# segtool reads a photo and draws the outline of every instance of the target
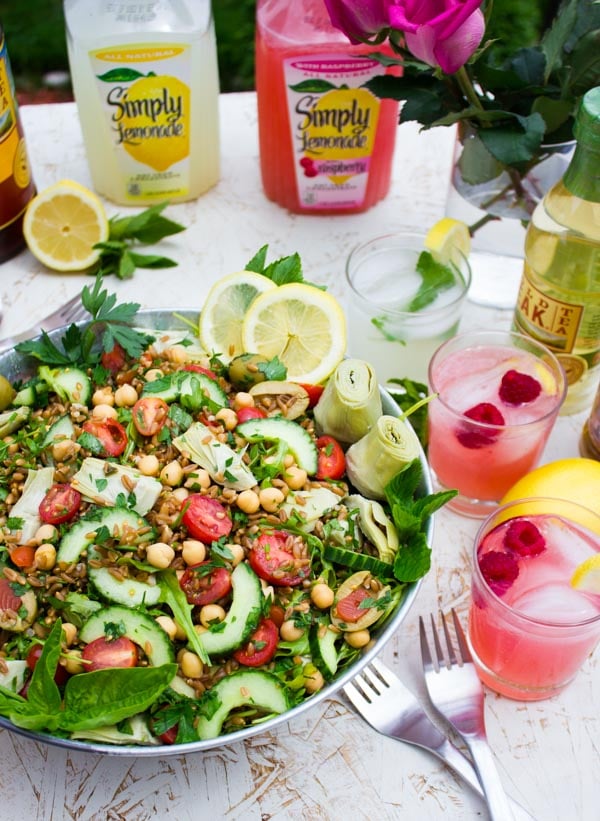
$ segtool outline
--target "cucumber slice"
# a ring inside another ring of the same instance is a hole
[[[337,671],[338,665],[338,658],[335,646],[335,641],[341,637],[340,633],[331,629],[330,623],[313,624],[309,633],[309,644],[313,662],[323,675],[326,680],[331,679]]]
[[[126,607],[115,605],[98,611],[88,618],[81,629],[79,635],[81,641],[87,644],[105,635],[106,624],[122,624],[124,629],[124,635],[142,648],[148,659],[151,666],[158,666],[173,662],[174,658],[174,651],[170,640],[166,632],[157,624],[155,620],[146,614]]]
[[[154,606],[159,602],[161,591],[159,585],[128,578],[124,579],[119,579],[111,573],[108,567],[94,567],[89,564],[89,560],[97,558],[101,555],[91,547],[88,551],[88,564],[87,571],[88,579],[98,592],[101,597],[110,602],[131,607],[148,606]]]
[[[147,521],[133,511],[125,508],[108,508],[100,511],[89,518],[81,519],[71,526],[62,538],[57,553],[57,563],[71,564],[77,561],[83,551],[93,544],[98,530],[102,527],[106,527],[112,536],[119,536],[126,527],[138,531],[149,527]],[[144,540],[153,538],[153,532],[150,528],[143,536]],[[127,544],[126,549],[131,548]]]
[[[282,417],[252,419],[237,426],[236,432],[250,442],[265,440],[271,441],[276,440],[283,441],[295,458],[298,466],[306,470],[309,475],[314,475],[317,471],[318,451],[315,443],[310,435],[300,424]]]
[[[142,391],[142,396],[152,396],[157,397],[168,403],[178,401],[185,407],[192,410],[198,410],[205,404],[207,399],[215,404],[220,408],[229,406],[228,397],[215,380],[204,374],[196,372],[178,371],[178,372],[151,382],[146,383]]]
[[[200,642],[210,656],[220,655],[233,650],[241,646],[257,626],[262,612],[263,596],[259,578],[247,564],[242,563],[237,565],[232,574],[233,597],[231,606],[223,622],[219,624],[219,632],[206,631],[199,634]]]
[[[258,670],[247,670],[234,673],[224,678],[207,691],[207,713],[212,717],[208,718],[201,714],[198,721],[197,730],[200,740],[215,738],[221,733],[222,725],[231,711],[245,705],[259,708],[278,715],[291,707],[290,699],[284,684],[273,674]]]
[[[37,393],[33,384],[28,384],[20,389],[15,395],[11,404],[14,406],[33,406],[37,399]]]
[[[65,414],[53,423],[48,430],[42,442],[42,447],[45,448],[52,445],[58,440],[74,438],[75,432],[75,427],[69,415]]]
[[[90,402],[92,391],[92,385],[91,381],[85,372],[77,368],[51,369],[47,366],[40,366],[39,371],[39,375],[58,396],[63,400],[86,405]]]
[[[324,558],[334,563],[347,567],[356,571],[360,571],[365,570],[371,572],[375,577],[389,578],[393,577],[393,565],[382,561],[370,555],[358,553],[354,551],[330,545],[325,545],[323,554]]]

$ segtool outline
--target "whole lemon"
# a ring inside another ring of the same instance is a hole
[[[600,463],[590,459],[577,457],[559,460],[545,464],[531,471],[515,483],[501,500],[502,504],[537,497],[548,497],[547,513],[561,513],[560,506],[555,500],[564,500],[575,503],[580,507],[566,506],[562,512],[567,517],[600,534]],[[525,500],[522,507],[511,510],[511,515],[526,515],[529,511]],[[540,512],[540,507],[536,504],[534,512]]]

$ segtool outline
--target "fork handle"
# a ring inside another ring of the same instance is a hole
[[[498,771],[490,748],[487,742],[483,739],[475,737],[465,739],[472,755],[474,766],[484,793],[492,821],[514,821],[514,816],[510,806],[509,801],[500,781]]]

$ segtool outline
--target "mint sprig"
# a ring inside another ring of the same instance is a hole
[[[245,266],[245,270],[261,274],[274,282],[277,286],[292,283],[302,283],[325,290],[324,286],[316,285],[305,280],[303,275],[301,259],[298,253],[283,257],[271,263],[267,264],[267,260],[268,245],[264,245]]]

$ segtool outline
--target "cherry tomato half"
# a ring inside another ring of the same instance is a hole
[[[214,380],[218,380],[217,374],[208,368],[199,365],[194,363],[188,363],[182,367],[182,370],[204,374],[206,376]]]
[[[3,576],[0,576],[0,610],[13,610],[17,613],[22,604],[22,600],[20,596],[15,593],[8,579]]]
[[[208,544],[228,535],[232,528],[232,521],[224,505],[216,499],[197,493],[187,497],[182,504],[183,515],[182,522],[192,537]]]
[[[24,568],[32,567],[34,563],[35,553],[36,548],[31,545],[21,545],[14,548],[10,552],[10,559],[17,567]]]
[[[272,659],[275,653],[279,636],[279,632],[275,623],[269,619],[263,618],[257,628],[251,635],[247,644],[234,651],[233,656],[241,665],[252,667],[258,667],[267,663]]]
[[[108,668],[128,668],[136,666],[138,659],[138,648],[127,636],[121,636],[111,641],[102,635],[85,646],[82,652],[82,657],[85,663],[84,670],[88,672]]]
[[[244,407],[236,411],[237,419],[239,425],[251,419],[262,418],[266,418],[267,416],[266,412],[260,408],[254,407]]]
[[[309,399],[309,408],[313,408],[318,402],[324,390],[324,386],[320,385],[315,385],[303,383],[297,383],[307,392]]]
[[[350,623],[356,623],[367,612],[366,608],[360,606],[363,601],[371,595],[364,587],[358,587],[346,596],[338,601],[335,608],[337,615],[342,621]]]
[[[340,479],[343,475],[345,471],[345,457],[343,449],[337,440],[332,437],[327,435],[323,435],[317,439],[316,444],[318,451],[318,465],[316,475],[317,479]]]
[[[132,420],[138,432],[144,436],[152,436],[158,433],[164,425],[167,419],[169,411],[169,407],[165,401],[158,397],[147,396],[137,400],[132,409]]]
[[[290,587],[299,585],[308,576],[310,571],[308,565],[298,565],[287,546],[287,542],[290,534],[284,531],[273,531],[259,535],[254,543],[249,555],[249,563],[259,577],[274,585]]]
[[[128,442],[126,431],[120,423],[113,419],[106,419],[102,421],[88,420],[83,424],[82,429],[86,432],[97,438],[100,442],[106,455],[111,456],[118,456],[122,454]]]
[[[32,671],[34,670],[43,651],[43,644],[32,644],[26,657],[26,663],[28,668]],[[69,677],[69,674],[66,669],[60,664],[58,664],[55,672],[54,681],[60,686],[66,683]],[[26,684],[28,690],[28,681]]]
[[[212,603],[226,596],[231,589],[231,575],[227,568],[214,566],[209,560],[189,567],[184,572],[179,581],[180,586],[185,594],[189,604],[200,606]]]
[[[126,354],[124,348],[118,343],[116,343],[111,351],[102,353],[101,358],[101,362],[102,366],[113,374],[114,374],[121,370],[125,364],[126,360]]]
[[[157,735],[160,741],[164,744],[171,745],[176,742],[179,726],[178,721]],[[169,709],[169,705],[165,704],[164,706],[160,707],[151,719],[151,724],[152,732],[156,735],[156,726],[164,725],[164,722],[161,717],[161,713]]]
[[[39,513],[40,517],[44,523],[56,525],[70,521],[77,513],[81,504],[81,494],[69,484],[54,484],[50,488],[41,502],[39,506]]]

